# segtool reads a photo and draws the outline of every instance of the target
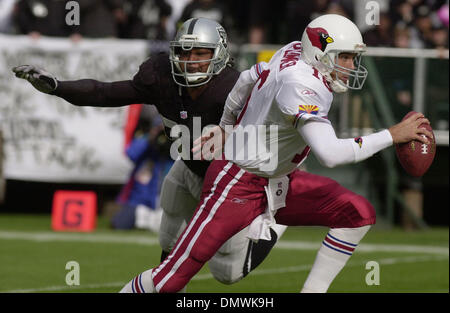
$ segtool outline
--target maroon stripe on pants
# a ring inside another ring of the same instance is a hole
[[[235,166],[228,169],[228,173],[223,176],[217,184],[213,195],[208,200],[208,196],[212,193],[213,183],[210,187],[210,194],[202,194],[201,201],[194,214],[195,221],[191,220],[189,224],[178,240],[172,252],[164,262],[163,264],[156,268],[157,274],[153,276],[154,285],[157,286],[162,279],[170,272],[177,261],[186,251],[186,250],[191,243],[195,235],[202,224],[207,218],[212,208],[218,200],[218,196],[220,196],[229,183],[233,180],[235,175],[240,171],[239,167]],[[222,168],[218,170],[220,174],[228,162],[222,162]],[[203,264],[199,264],[198,268],[192,268],[195,270],[194,274],[200,269]],[[166,283],[166,284],[173,279],[171,278]]]

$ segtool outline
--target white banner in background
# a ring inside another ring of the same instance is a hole
[[[56,76],[60,80],[74,80],[84,78],[91,78],[103,81],[114,81],[131,79],[147,56],[148,47],[145,41],[104,39],[98,40],[84,40],[76,44],[69,40],[57,38],[42,38],[34,42],[26,36],[10,36],[0,35],[0,128],[3,133],[5,144],[4,174],[6,179],[15,179],[53,182],[106,183],[124,183],[132,166],[124,154],[124,128],[128,107],[110,108],[77,107],[57,97],[40,93],[24,80],[16,78],[10,68],[18,65],[29,64],[40,66]]]

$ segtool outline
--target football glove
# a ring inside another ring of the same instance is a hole
[[[16,77],[20,78],[25,79],[31,83],[36,89],[44,93],[51,94],[57,87],[57,79],[51,74],[42,69],[35,66],[29,65],[23,65],[12,68],[12,70],[15,74]]]

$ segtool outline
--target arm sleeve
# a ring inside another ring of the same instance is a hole
[[[73,104],[79,106],[113,107],[122,106],[137,103],[142,103],[143,99],[133,85],[131,80],[107,83],[89,79],[81,79],[83,80],[69,81],[58,81],[58,86],[53,94],[60,97]]]
[[[249,96],[249,95],[260,75],[268,66],[266,62],[261,62],[254,65],[248,70],[244,71],[240,74],[239,78],[231,91],[228,95],[224,107],[224,111],[219,125],[224,129],[226,125],[234,125],[238,116],[245,104]]]
[[[139,69],[132,80],[128,80],[112,82],[103,82],[91,79],[84,79],[72,81],[58,81],[58,86],[53,94],[60,97],[73,104],[79,106],[116,107],[139,103],[153,104],[158,102],[158,91],[159,87],[157,75],[159,70],[156,64],[162,60],[168,61],[167,55],[161,54],[154,58],[150,58],[140,65]]]
[[[333,167],[340,165],[359,162],[368,158],[380,151],[392,145],[392,137],[389,131],[385,130],[365,136],[355,138],[341,139],[337,138],[334,130],[331,124],[312,120],[305,123],[297,128],[299,132],[310,147],[316,157],[321,164],[327,167]]]

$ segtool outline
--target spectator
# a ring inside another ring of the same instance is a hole
[[[171,6],[164,0],[127,0],[124,5],[124,10],[126,16],[124,20],[119,22],[119,38],[135,38],[157,40],[168,40],[169,36],[167,30],[168,18],[171,14]]]
[[[65,2],[56,0],[47,0],[35,1],[19,0],[17,4],[17,9],[14,15],[14,20],[19,32],[22,34],[28,34],[34,38],[38,38],[42,35],[47,36],[67,37],[70,33],[70,29],[65,20],[65,16],[67,12],[65,8]]]
[[[113,228],[120,229],[124,229],[141,228],[148,229],[154,232],[158,232],[162,214],[162,210],[159,205],[159,196],[161,188],[161,182],[174,162],[170,157],[170,143],[165,135],[162,120],[153,106],[145,106],[139,105],[138,107],[141,111],[138,123],[131,141],[127,146],[126,153],[135,166],[130,175],[129,181],[123,187],[117,200],[121,206],[120,211],[114,215],[111,223]]]
[[[13,33],[14,31],[14,25],[12,20],[13,14],[13,13],[17,0],[0,0],[0,33]]]
[[[353,0],[328,0],[308,1],[304,0],[300,1],[292,0],[288,0],[285,7],[285,16],[288,38],[280,42],[299,40],[300,35],[313,18],[325,14],[338,14],[352,19],[353,13]]]
[[[249,28],[249,42],[253,44],[274,43],[278,43],[285,42],[284,38],[282,38],[282,33],[280,28],[282,24],[280,21],[283,21],[284,9],[286,6],[286,0],[275,1],[265,0],[252,0],[250,3],[250,14],[249,19],[250,23]]]
[[[80,35],[86,37],[96,38],[111,37],[118,37],[118,23],[122,23],[127,19],[123,8],[124,0],[77,0],[80,8],[80,25],[72,28]],[[55,1],[59,3],[63,1]]]
[[[191,0],[166,0],[171,7],[171,13],[168,19],[167,23],[166,28],[169,38],[173,38],[174,37],[177,30],[177,23],[179,20],[183,11],[186,6]]]
[[[288,38],[283,42],[289,41],[300,40],[301,33],[307,26],[311,20],[311,16],[316,9],[316,1],[302,1],[288,0],[286,4],[285,14],[287,26],[287,30]]]
[[[311,16],[311,19],[314,19],[320,16],[320,15],[324,15],[330,4],[332,0],[318,0],[314,1],[315,5],[315,9]]]
[[[214,0],[193,0],[184,8],[180,19],[177,24],[181,25],[185,21],[191,18],[197,18],[201,17],[210,19],[215,21],[222,25],[226,29],[231,28],[233,22],[230,16],[227,11],[227,6],[224,5],[222,1]]]
[[[325,12],[325,14],[336,14],[341,15],[350,19],[353,20],[353,12],[352,8],[349,4],[349,1],[342,0],[338,1],[336,0],[330,2]]]
[[[235,45],[245,44],[248,43],[249,15],[250,17],[250,1],[234,0],[228,0],[223,2],[226,6],[226,11],[229,15],[233,17],[232,26],[228,28],[228,32],[229,36],[232,40]]]
[[[321,15],[326,14],[333,13],[349,17],[353,17],[353,4],[351,0],[319,0],[315,1],[297,0],[284,0],[275,2],[268,0],[258,1],[254,0],[250,1],[249,16],[249,42],[255,44],[262,44],[264,43],[277,44],[288,41],[299,40],[299,37],[306,26],[311,20]]]
[[[414,17],[413,10],[413,3],[417,1],[399,0],[392,0],[390,3],[390,8],[389,12],[391,12],[391,19],[394,25],[399,24],[397,23],[401,22],[406,25],[410,25],[413,21]]]
[[[394,47],[401,48],[410,48],[411,46],[411,40],[410,29],[403,23],[398,23],[395,28],[394,31]]]
[[[392,34],[393,30],[392,23],[389,14],[386,12],[380,12],[380,22],[378,26],[377,24],[374,28],[367,31],[363,34],[364,42],[369,46],[377,46],[390,47],[394,46],[394,42]]]
[[[442,26],[440,27],[434,28],[431,35],[431,40],[432,48],[443,49],[447,49],[449,48],[448,41],[448,29]]]
[[[422,48],[432,48],[433,44],[432,43],[432,39],[433,25],[431,17],[431,10],[426,5],[422,5],[415,8],[414,13],[414,19],[412,25],[411,31],[412,35],[412,41],[418,43],[412,46]]]

